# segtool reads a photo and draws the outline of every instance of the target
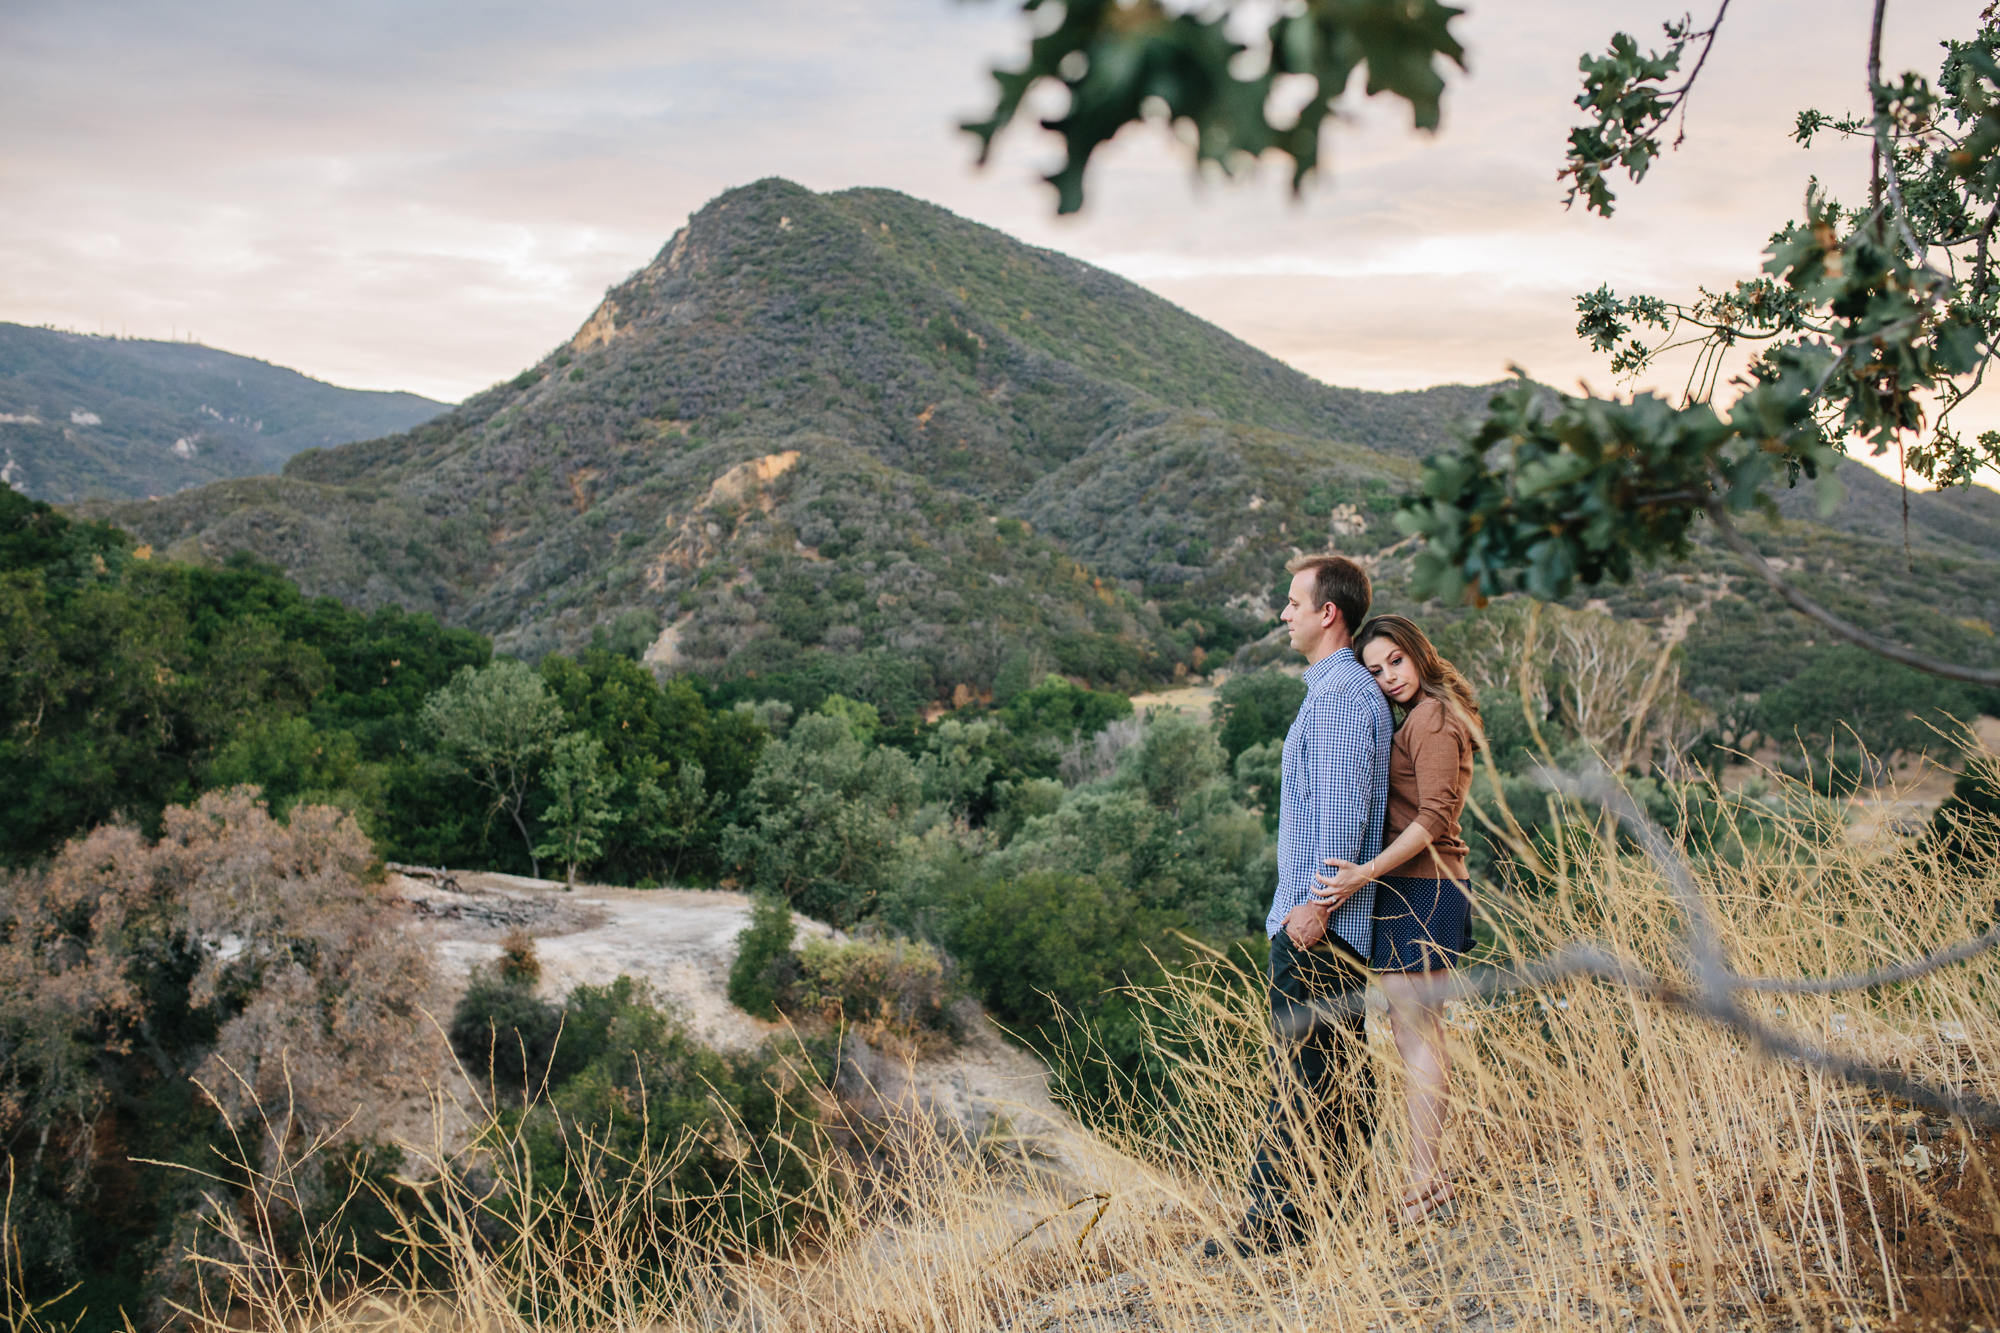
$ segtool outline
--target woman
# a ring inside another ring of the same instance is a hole
[[[1398,1212],[1404,1223],[1421,1220],[1449,1203],[1455,1191],[1442,1167],[1441,1148],[1448,1107],[1449,1061],[1442,1023],[1442,1006],[1427,983],[1427,973],[1450,967],[1470,946],[1470,903],[1460,817],[1471,778],[1473,755],[1481,730],[1476,696],[1461,674],[1439,654],[1417,625],[1402,616],[1382,615],[1365,622],[1354,642],[1355,652],[1401,717],[1392,747],[1384,850],[1364,865],[1329,859],[1337,874],[1319,877],[1314,899],[1336,906],[1372,880],[1378,882],[1372,963],[1386,995],[1395,1042],[1407,1067],[1412,1179]]]

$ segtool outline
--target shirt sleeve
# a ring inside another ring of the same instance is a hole
[[[1313,777],[1311,800],[1313,827],[1320,832],[1321,858],[1334,857],[1358,864],[1374,850],[1367,847],[1375,754],[1371,718],[1350,699],[1337,697],[1326,700],[1309,755]]]

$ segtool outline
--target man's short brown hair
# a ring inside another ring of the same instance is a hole
[[[1340,612],[1348,634],[1354,633],[1366,619],[1372,600],[1372,582],[1366,570],[1353,560],[1337,554],[1299,556],[1287,563],[1286,569],[1293,574],[1309,570],[1314,573],[1314,611],[1331,601]]]

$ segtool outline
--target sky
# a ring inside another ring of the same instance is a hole
[[[1027,20],[1006,0],[571,0],[559,5],[521,0],[6,0],[0,22],[0,320],[143,337],[190,337],[352,387],[411,390],[450,402],[511,375],[572,334],[608,287],[650,260],[687,216],[726,188],[777,175],[817,190],[886,185],[1120,273],[1306,372],[1335,385],[1388,390],[1498,379],[1514,364],[1563,389],[1679,391],[1685,360],[1626,385],[1574,333],[1574,295],[1598,286],[1681,298],[1755,274],[1769,233],[1798,214],[1809,176],[1859,199],[1867,152],[1828,141],[1807,153],[1787,137],[1799,108],[1863,109],[1870,5],[1860,0],[1737,0],[1690,105],[1685,143],[1637,186],[1622,182],[1614,219],[1563,208],[1556,172],[1575,111],[1576,57],[1624,29],[1652,45],[1678,9],[1630,0],[1463,1],[1468,72],[1453,72],[1440,133],[1413,131],[1406,104],[1352,92],[1322,151],[1328,170],[1296,199],[1280,160],[1233,180],[1200,176],[1165,129],[1134,125],[1093,160],[1084,214],[1061,220],[1041,176],[1060,161],[1059,143],[1024,119],[983,170],[958,125],[991,103],[990,69],[1024,47]],[[1936,73],[1939,39],[1973,32],[1981,0],[1897,0],[1885,24],[1885,67]],[[1960,410],[1964,426],[2000,428],[2000,395]]]

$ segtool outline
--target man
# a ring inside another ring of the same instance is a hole
[[[1304,677],[1308,692],[1284,740],[1277,854],[1280,877],[1267,921],[1273,1038],[1270,1060],[1276,1085],[1249,1178],[1250,1206],[1238,1238],[1207,1242],[1206,1254],[1269,1252],[1304,1238],[1312,1222],[1313,1197],[1330,1206],[1356,1155],[1372,1138],[1375,1083],[1365,1055],[1365,1019],[1357,1003],[1350,1014],[1315,1011],[1324,1002],[1355,1001],[1367,983],[1365,964],[1372,947],[1375,888],[1371,883],[1335,910],[1313,903],[1310,889],[1329,858],[1365,861],[1380,850],[1386,807],[1393,724],[1386,697],[1350,649],[1353,633],[1366,618],[1373,591],[1365,569],[1338,554],[1296,558],[1282,620],[1289,626],[1291,645],[1309,661]]]

